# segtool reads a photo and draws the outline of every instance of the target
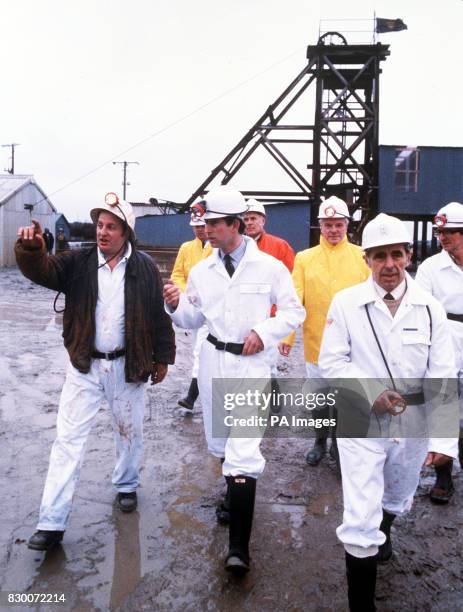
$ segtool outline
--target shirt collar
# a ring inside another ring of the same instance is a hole
[[[357,296],[357,305],[362,306],[369,303],[383,301],[377,291],[371,274],[368,279],[358,285],[354,286]],[[407,272],[405,272],[406,290],[404,296],[404,300],[412,304],[416,304],[425,305],[429,303],[429,293],[421,288]]]
[[[237,248],[232,251],[228,253],[233,261],[237,264],[242,258],[246,250],[246,244],[245,240],[242,240],[240,244]],[[219,249],[219,255],[223,262],[225,255],[221,249]]]
[[[442,250],[438,255],[440,258],[439,263],[440,261],[440,268],[442,269],[450,267],[451,268],[457,268],[461,269],[459,265],[455,262],[448,252],[443,249]]]
[[[406,290],[407,285],[405,277],[402,282],[392,291],[386,291],[381,287],[373,280],[374,287],[379,296],[383,299],[386,294],[391,294],[394,298],[396,300],[400,299],[404,294]]]

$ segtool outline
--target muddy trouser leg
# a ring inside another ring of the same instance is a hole
[[[126,383],[125,378],[125,358],[121,357],[111,362],[105,362],[111,364],[104,381],[104,386],[107,400],[111,410],[116,452],[116,462],[111,481],[119,493],[127,493],[135,491],[139,484],[139,472],[143,446],[143,422],[145,403],[145,383]]]
[[[41,503],[39,521],[36,529],[51,531],[64,531],[71,509],[72,501],[81,466],[85,451],[85,445],[94,419],[99,409],[104,396],[103,387],[100,381],[97,361],[93,360],[89,374],[82,374],[69,364],[65,381],[61,395],[57,421],[57,436],[52,447],[48,472]]]
[[[391,527],[396,515],[404,515],[410,510],[417,487],[419,483],[420,472],[426,457],[428,440],[419,438],[401,438],[389,443],[388,453],[384,468],[384,493],[382,502],[383,510],[383,516],[380,529],[386,536],[385,542],[379,547],[378,562],[384,562],[392,558],[392,545],[390,533]]]
[[[202,343],[208,332],[207,326],[200,327],[202,328],[192,330],[193,360],[193,362],[190,385],[186,396],[178,401],[178,404],[182,407],[188,410],[193,410],[195,402],[199,395],[198,383],[197,379],[199,370],[199,355]]]
[[[367,612],[375,610],[374,598],[376,579],[376,556],[379,546],[385,541],[385,535],[379,529],[382,517],[382,502],[384,487],[383,471],[387,452],[386,441],[370,439],[346,438],[338,438],[338,444],[342,477],[344,511],[342,525],[337,528],[338,537],[344,545],[346,556],[346,574],[348,585],[349,606],[352,612]]]
[[[198,379],[199,367],[199,359],[201,346],[208,334],[208,329],[206,325],[204,325],[200,328],[193,331],[194,336],[193,347],[193,364],[190,385],[186,397],[182,399],[178,402],[181,406],[192,411],[199,394]]]

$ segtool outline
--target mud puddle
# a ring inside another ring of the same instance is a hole
[[[53,293],[32,285],[14,270],[0,270],[0,445],[0,509],[3,519],[0,535],[0,591],[65,594],[65,605],[22,608],[43,611],[206,611],[346,611],[344,552],[334,533],[342,517],[341,483],[334,464],[327,456],[317,468],[307,466],[304,456],[312,442],[303,440],[264,440],[262,447],[268,465],[258,485],[251,553],[254,565],[250,574],[240,582],[232,579],[222,570],[228,539],[227,529],[215,523],[215,505],[225,489],[217,460],[206,453],[199,404],[192,416],[185,417],[176,408],[177,399],[187,391],[190,375],[191,335],[180,330],[177,336],[179,358],[165,382],[156,390],[149,387],[145,420],[145,446],[138,511],[126,516],[115,509],[111,478],[114,462],[112,430],[106,407],[101,409],[91,433],[69,524],[62,546],[44,554],[27,549],[26,543],[35,528],[50,448],[54,437],[54,422],[68,358],[62,345],[59,315],[52,312]],[[393,524],[394,560],[379,570],[377,611],[462,611],[463,473],[455,466],[456,493],[448,507],[431,506],[426,495],[433,481],[431,470],[425,470],[412,513]],[[291,377],[304,375],[302,352],[299,340],[288,361],[281,365],[280,375]]]

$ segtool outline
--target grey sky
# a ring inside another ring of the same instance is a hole
[[[3,90],[0,119],[0,143],[17,142],[16,173],[32,173],[57,207],[71,219],[87,219],[87,211],[110,190],[121,192],[121,169],[110,160],[134,160],[141,164],[129,168],[129,200],[145,201],[151,196],[184,201],[287,84],[305,66],[305,46],[317,42],[320,17],[372,19],[375,9],[377,16],[404,19],[409,31],[379,36],[380,41],[391,44],[391,57],[382,65],[380,143],[387,144],[463,146],[463,127],[458,113],[461,98],[463,1],[459,0],[379,0],[374,3],[363,0],[320,2],[309,0],[201,0],[194,2],[186,0],[84,0],[63,2],[59,0],[2,0],[1,48]],[[169,129],[163,129],[232,88],[236,89]],[[0,149],[0,169],[8,165],[7,149]],[[69,183],[107,162],[102,168],[64,189],[60,189]],[[145,141],[125,154],[121,153],[141,141]],[[314,109],[308,109],[309,121]]]

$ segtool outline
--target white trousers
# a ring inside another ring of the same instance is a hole
[[[214,431],[213,423],[216,418],[223,423],[223,411],[218,408],[223,403],[221,394],[213,401],[213,379],[225,378],[229,379],[236,378],[236,390],[243,390],[243,379],[256,379],[256,389],[267,386],[270,376],[270,366],[262,353],[247,357],[234,355],[224,351],[217,351],[209,341],[203,341],[201,348],[200,361],[201,365],[198,378],[199,388],[203,412],[203,420],[206,440],[209,452],[215,456],[224,459],[222,470],[224,476],[233,476],[242,475],[258,478],[264,470],[265,460],[260,450],[261,439],[264,432],[259,433],[257,428],[253,429],[255,435],[247,437],[238,437],[240,433],[240,428],[220,429],[225,437],[219,437]],[[256,414],[256,410],[251,409],[249,414]],[[242,412],[247,410],[243,407]]]
[[[125,383],[125,356],[112,361],[96,359],[92,360],[90,373],[86,374],[81,373],[69,364],[60,400],[57,421],[57,436],[52,447],[49,467],[41,504],[39,522],[36,529],[65,531],[74,493],[84,455],[87,438],[102,401],[106,399],[111,410],[116,449],[116,463],[111,481],[119,492],[133,492],[139,484],[139,467],[142,450],[144,403],[144,383]]]
[[[387,438],[338,438],[338,445],[342,476],[343,499],[344,503],[343,522],[337,529],[337,535],[348,553],[357,557],[366,557],[375,555],[378,551],[378,547],[385,542],[385,535],[379,528],[382,518],[382,509],[396,515],[402,515],[410,510],[418,483],[421,469],[427,454],[428,440],[420,438],[403,438],[399,439]]]

